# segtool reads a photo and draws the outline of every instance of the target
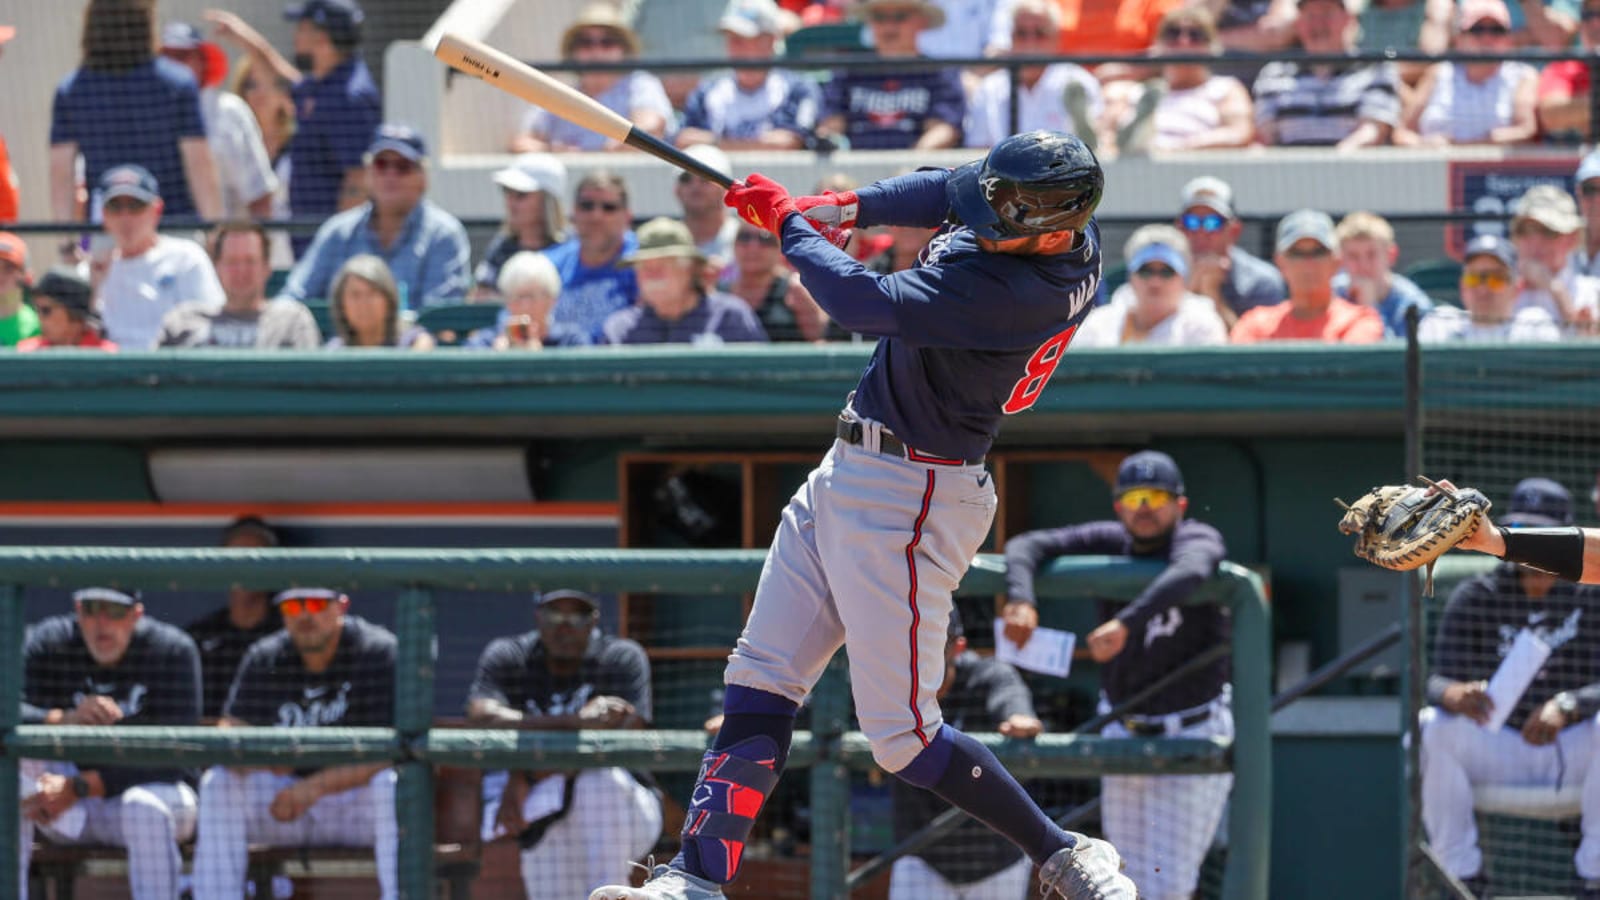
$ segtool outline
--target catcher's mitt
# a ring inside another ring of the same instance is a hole
[[[1422,486],[1393,485],[1376,487],[1351,505],[1335,499],[1347,511],[1338,525],[1342,533],[1358,535],[1353,551],[1356,555],[1384,568],[1405,571],[1427,566],[1426,594],[1432,595],[1432,566],[1438,558],[1472,533],[1490,508],[1490,502],[1481,492],[1470,488],[1449,490],[1421,477]]]

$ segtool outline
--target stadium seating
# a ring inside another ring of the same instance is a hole
[[[1436,258],[1418,262],[1404,269],[1402,273],[1413,281],[1433,300],[1459,306],[1459,280],[1462,267],[1458,261],[1448,258]]]
[[[454,346],[460,344],[472,331],[494,325],[502,309],[501,303],[465,303],[430,307],[419,311],[417,324],[429,331],[441,346]]]
[[[868,49],[861,42],[862,25],[858,21],[815,25],[799,29],[785,39],[785,57],[796,58],[843,53],[864,52]]]

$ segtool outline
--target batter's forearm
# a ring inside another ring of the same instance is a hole
[[[788,217],[783,226],[783,251],[790,264],[799,272],[803,283],[826,313],[845,330],[882,337],[891,336],[898,331],[889,298],[880,286],[882,278],[821,237],[803,215],[796,213]]]

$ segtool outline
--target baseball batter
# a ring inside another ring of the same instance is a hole
[[[682,851],[638,889],[618,884],[594,890],[590,900],[710,900],[736,877],[751,826],[784,767],[798,707],[841,645],[849,650],[856,713],[880,766],[960,807],[1009,839],[1037,865],[1044,888],[1070,900],[1136,896],[1112,846],[1056,827],[985,746],[943,722],[936,695],[945,675],[944,649],[953,593],[990,528],[997,499],[984,461],[1004,415],[1020,413],[1036,403],[1093,300],[1101,271],[1099,230],[1091,218],[1103,191],[1103,173],[1092,153],[1075,136],[1039,130],[1004,139],[980,163],[888,179],[851,192],[796,199],[759,173],[730,189],[724,200],[749,223],[772,231],[817,302],[845,329],[879,337],[874,354],[839,418],[833,446],[784,510],[759,584],[752,613],[727,666],[723,724],[703,762],[684,825]],[[887,275],[872,274],[837,246],[857,224],[938,227],[915,268]]]

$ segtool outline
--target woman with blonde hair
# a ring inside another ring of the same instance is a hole
[[[379,347],[429,351],[436,345],[433,337],[422,327],[405,324],[400,317],[401,302],[397,283],[385,262],[376,255],[362,254],[351,258],[339,270],[332,283],[330,302],[332,322],[336,333],[326,344],[326,348]]]
[[[1142,83],[1115,82],[1106,86],[1107,101],[1102,130],[1102,147],[1108,142],[1122,155],[1240,147],[1248,145],[1254,136],[1253,105],[1249,91],[1237,78],[1216,74],[1208,64],[1171,62],[1161,64],[1158,76]],[[1204,7],[1188,6],[1172,10],[1162,18],[1151,54],[1155,58],[1165,55],[1221,54],[1222,46],[1213,15]]]

